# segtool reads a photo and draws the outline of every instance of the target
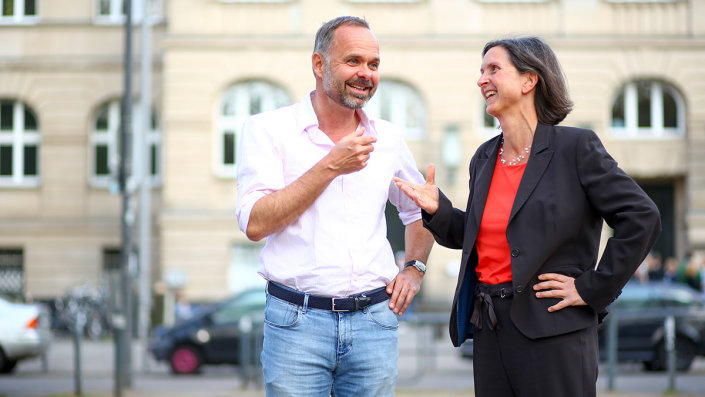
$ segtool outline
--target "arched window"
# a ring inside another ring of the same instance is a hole
[[[118,170],[121,115],[121,104],[120,99],[110,101],[99,107],[91,136],[92,149],[91,154],[91,184],[96,187],[104,187],[117,188],[117,174]],[[151,178],[150,182],[153,186],[161,184],[161,132],[159,131],[156,118],[153,113],[147,138],[149,146],[150,161],[149,166]],[[139,121],[141,117],[139,103],[133,103],[132,119],[133,133],[135,128],[139,128]],[[137,172],[136,165],[138,161],[134,154],[136,150],[132,149],[132,172]],[[140,143],[135,141],[135,145]]]
[[[377,117],[391,122],[402,129],[406,140],[420,140],[424,138],[426,134],[426,109],[423,100],[416,90],[410,86],[401,82],[390,80],[380,80],[376,93],[365,107],[366,112],[372,117]]]
[[[662,82],[651,80],[636,80],[625,85],[618,93],[612,106],[611,121],[611,130],[613,135],[621,137],[637,138],[656,137],[680,137],[684,135],[685,129],[685,108],[684,103],[677,91],[671,86]]]
[[[222,97],[219,109],[219,120],[216,133],[215,146],[216,158],[215,170],[218,175],[226,177],[234,177],[236,173],[236,157],[235,159],[237,137],[243,124],[249,116],[266,111],[273,110],[291,103],[290,97],[283,88],[264,81],[251,81],[235,84],[226,90]]]
[[[39,158],[40,136],[38,123],[34,112],[26,105],[19,101],[3,99],[0,103],[0,186],[34,187],[39,185]]]

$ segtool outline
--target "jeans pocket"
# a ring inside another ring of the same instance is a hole
[[[294,326],[298,322],[299,316],[299,307],[270,295],[267,295],[264,317],[265,323],[276,327],[285,328]]]
[[[398,329],[399,323],[398,316],[390,309],[388,305],[388,301],[385,301],[371,306],[366,309],[367,314],[370,320],[382,327],[388,329]]]

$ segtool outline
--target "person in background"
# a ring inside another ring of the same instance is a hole
[[[398,316],[406,311],[419,289],[433,241],[431,234],[423,228],[420,208],[396,187],[393,176],[424,183],[400,131],[388,122],[368,117],[361,107],[374,95],[378,84],[380,59],[378,42],[365,20],[355,17],[340,17],[325,23],[316,34],[312,65],[316,83],[314,90],[295,105],[253,116],[245,123],[238,146],[238,196],[237,215],[240,228],[252,240],[267,239],[260,256],[260,274],[268,281],[262,359],[266,396],[338,397],[393,396],[395,389],[398,355]],[[405,264],[400,270],[386,236],[385,207],[388,200],[396,206],[405,228]]]
[[[456,209],[435,184],[435,168],[430,164],[425,185],[397,179],[398,186],[421,207],[424,223],[440,245],[462,250],[461,265],[450,318],[450,336],[455,347],[474,337],[473,368],[476,397],[595,396],[598,371],[597,326],[607,307],[617,296],[651,249],[660,231],[660,216],[655,204],[636,183],[619,168],[592,130],[557,126],[573,108],[558,60],[550,47],[537,36],[492,41],[485,44],[478,83],[489,114],[498,119],[502,132],[480,146],[472,157],[469,168],[469,196],[465,210]],[[598,256],[603,220],[614,230],[599,261]]]

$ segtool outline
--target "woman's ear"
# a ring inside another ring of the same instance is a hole
[[[533,72],[527,72],[523,74],[524,80],[523,84],[522,85],[522,91],[525,95],[526,94],[532,91],[536,86],[539,78],[537,74]]]

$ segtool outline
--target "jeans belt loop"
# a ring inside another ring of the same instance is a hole
[[[307,312],[309,296],[311,296],[307,293],[305,293],[304,296],[303,309],[303,313],[305,313]]]

